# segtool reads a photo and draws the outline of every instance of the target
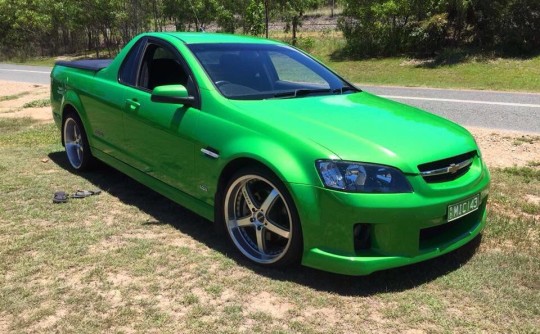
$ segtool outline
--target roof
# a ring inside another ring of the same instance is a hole
[[[193,32],[165,32],[161,33],[156,33],[156,35],[166,35],[173,36],[188,44],[215,43],[243,43],[274,44],[278,44],[279,42],[267,39],[250,36],[239,35],[219,33]]]

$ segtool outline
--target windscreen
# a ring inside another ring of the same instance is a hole
[[[222,94],[227,98],[252,100],[274,98],[292,98],[317,95],[343,93],[357,90],[329,70],[308,56],[291,47],[279,45],[255,44],[193,44],[188,46],[196,56],[210,78]]]

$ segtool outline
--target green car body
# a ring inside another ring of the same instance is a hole
[[[328,271],[351,275],[364,275],[376,271],[418,262],[444,254],[462,246],[479,234],[485,225],[490,176],[476,143],[468,131],[454,123],[418,109],[359,91],[337,94],[316,94],[286,98],[238,99],[226,97],[194,51],[198,46],[235,44],[291,48],[275,41],[230,35],[195,33],[151,33],[138,36],[126,46],[112,62],[103,68],[86,69],[57,63],[51,74],[51,96],[54,119],[59,128],[65,129],[66,113],[80,120],[92,155],[207,219],[221,223],[234,186],[235,173],[250,166],[265,170],[283,198],[292,221],[297,221],[294,239],[298,249],[290,249],[303,265]],[[149,41],[159,41],[174,49],[190,72],[193,96],[189,96],[183,86],[161,86],[149,91],[122,82],[121,71],[131,49]],[[323,173],[342,161],[355,168],[355,179],[374,165],[376,178],[384,179],[386,174],[404,184],[402,191],[354,191],[330,187]],[[420,169],[433,163],[432,171],[446,169],[449,180],[426,181],[431,177]],[[458,173],[452,156],[467,160],[467,167]],[[449,220],[449,211],[465,207],[464,212],[450,213],[457,218]]]

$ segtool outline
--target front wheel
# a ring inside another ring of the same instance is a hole
[[[63,135],[66,154],[72,168],[79,171],[87,170],[91,165],[94,159],[90,151],[90,149],[85,131],[79,116],[75,112],[71,112],[65,115],[63,126]]]
[[[302,239],[300,223],[294,203],[280,180],[268,171],[260,168],[246,168],[236,173],[229,182],[226,188],[223,206],[224,210],[224,220],[228,234],[235,246],[245,257],[258,264],[272,266],[281,266],[296,263],[300,258],[302,250]]]

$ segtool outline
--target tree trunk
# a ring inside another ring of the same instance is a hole
[[[298,16],[294,16],[292,20],[292,45],[294,45],[295,46],[297,42],[297,28],[299,20]]]
[[[266,39],[270,38],[269,37],[269,7],[268,0],[266,0],[264,1],[265,13],[265,31]]]
[[[93,46],[92,33],[89,29],[87,33],[88,35],[88,42],[87,49],[89,50],[93,49]]]
[[[161,31],[159,30],[158,29],[158,19],[159,21],[158,14],[156,0],[154,0],[152,3],[153,8],[154,20],[154,30],[157,31]]]

